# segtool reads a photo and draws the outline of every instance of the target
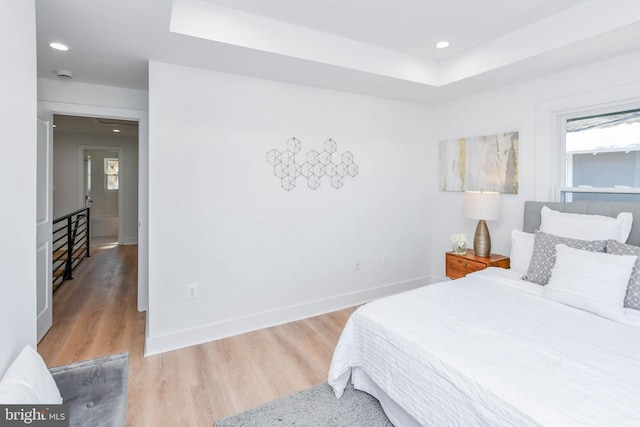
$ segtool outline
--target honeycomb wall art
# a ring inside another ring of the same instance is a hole
[[[288,140],[286,150],[280,151],[273,149],[267,152],[267,163],[272,166],[274,175],[280,179],[280,184],[283,189],[290,191],[294,189],[298,179],[305,179],[308,187],[315,190],[321,186],[322,178],[326,177],[333,188],[338,189],[344,185],[345,178],[358,176],[359,166],[355,163],[353,154],[347,151],[342,153],[339,161],[333,158],[337,150],[337,142],[330,138],[323,142],[323,151],[310,150],[300,162],[296,159],[296,155],[302,156],[300,152],[302,148],[302,142],[295,137]]]

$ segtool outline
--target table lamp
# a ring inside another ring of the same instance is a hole
[[[463,209],[464,218],[475,219],[479,220],[475,233],[473,244],[475,255],[482,257],[489,257],[491,250],[491,241],[489,231],[485,221],[490,220],[497,220],[499,217],[499,192],[481,191],[465,191]]]

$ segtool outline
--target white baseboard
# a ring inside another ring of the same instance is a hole
[[[145,343],[145,356],[149,356],[194,345],[212,341],[261,329],[316,316],[361,304],[383,297],[434,283],[432,276],[427,276],[406,281],[395,283],[365,290],[281,308],[232,319],[156,336],[146,336]]]
[[[428,276],[428,284],[433,284],[445,281],[449,281],[452,280],[446,277],[432,276]]]
[[[119,244],[124,245],[133,245],[138,244],[138,238],[136,237],[124,237],[122,242]]]

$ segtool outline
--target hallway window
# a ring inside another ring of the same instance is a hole
[[[105,190],[119,190],[119,160],[116,158],[104,158],[105,184]]]

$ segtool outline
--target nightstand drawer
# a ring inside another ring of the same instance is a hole
[[[454,278],[458,278],[463,277],[467,274],[476,271],[481,270],[486,268],[486,264],[463,258],[455,257],[447,257],[447,261],[446,266],[447,276]]]
[[[474,250],[468,250],[467,254],[457,254],[450,252],[446,253],[446,276],[452,279],[457,279],[465,276],[470,273],[481,270],[491,266],[499,267],[508,269],[510,265],[510,261],[508,257],[496,254],[492,254],[488,257],[483,257],[475,256]]]

